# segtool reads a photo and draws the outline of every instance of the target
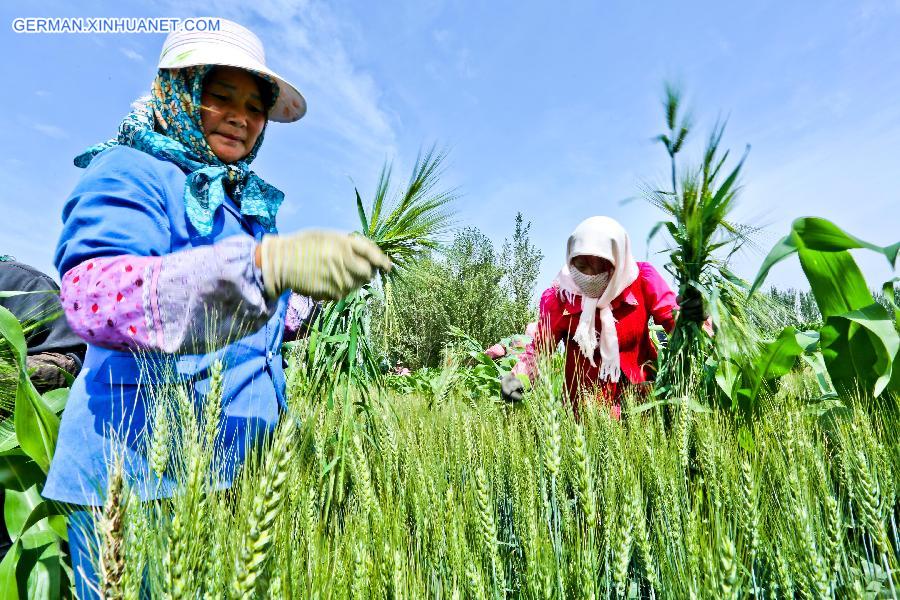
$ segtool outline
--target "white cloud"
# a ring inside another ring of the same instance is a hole
[[[456,61],[455,66],[459,75],[465,79],[472,79],[478,74],[471,60],[469,49],[464,46],[457,50],[456,55]]]
[[[896,0],[887,1],[881,0],[866,0],[857,4],[856,11],[856,19],[859,21],[867,21],[880,19],[887,17],[895,16],[900,13],[900,1]]]
[[[450,37],[450,32],[445,29],[434,30],[432,36],[434,40],[437,44],[445,49]]]
[[[388,113],[381,105],[382,92],[372,74],[354,64],[344,41],[353,37],[349,25],[338,21],[327,4],[317,1],[261,0],[248,4],[236,4],[222,0],[212,0],[203,4],[204,12],[239,22],[254,31],[264,42],[268,65],[300,89],[308,101],[309,111],[303,122],[305,127],[323,129],[341,139],[351,152],[368,158],[375,157],[380,161],[384,156],[396,154],[396,135]],[[170,0],[173,13],[184,5]]]
[[[131,60],[138,62],[143,62],[145,58],[141,54],[129,48],[120,48],[120,50],[124,56]]]
[[[35,130],[49,137],[57,139],[64,139],[68,137],[67,132],[61,128],[54,125],[43,123],[33,123],[32,125]]]
[[[437,29],[432,32],[432,37],[437,47],[445,57],[447,62],[458,76],[464,79],[471,79],[476,76],[477,72],[472,61],[470,50],[466,45],[458,42],[452,32],[446,29]],[[443,71],[445,67],[430,61],[425,65],[429,73],[437,79],[444,80]]]

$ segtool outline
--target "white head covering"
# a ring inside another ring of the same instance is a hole
[[[557,276],[555,282],[566,299],[573,303],[575,296],[582,296],[582,311],[573,340],[578,344],[583,355],[595,366],[594,356],[598,343],[596,328],[596,313],[599,308],[601,326],[599,342],[601,359],[600,378],[618,382],[621,373],[618,341],[615,325],[616,321],[610,307],[611,302],[637,279],[639,272],[638,266],[631,253],[629,237],[624,228],[611,217],[596,216],[587,219],[578,225],[568,239],[566,261]],[[572,258],[581,255],[596,256],[607,260],[613,264],[614,269],[608,282],[599,296],[583,289],[575,280],[584,281],[585,276],[570,267]]]
[[[276,101],[269,111],[268,119],[277,122],[295,122],[305,114],[307,107],[305,100],[297,88],[267,66],[263,44],[253,32],[237,23],[219,18],[207,18],[202,20],[214,22],[216,26],[202,30],[180,28],[170,33],[164,42],[158,65],[159,69],[174,69],[202,65],[219,65],[236,67],[274,79],[279,89]]]

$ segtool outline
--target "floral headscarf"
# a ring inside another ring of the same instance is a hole
[[[267,231],[274,231],[276,213],[284,197],[283,193],[260,178],[249,167],[264,140],[264,127],[249,154],[241,160],[233,163],[224,163],[214,153],[203,134],[201,116],[201,99],[204,76],[214,67],[208,65],[178,69],[160,69],[152,85],[151,95],[140,98],[132,106],[134,110],[120,124],[117,138],[92,146],[73,160],[76,166],[85,168],[97,154],[109,147],[121,144],[140,150],[158,158],[175,163],[188,174],[185,185],[184,196],[187,215],[191,223],[201,235],[209,235],[212,230],[214,212],[224,203],[226,182],[233,186],[232,197],[240,206],[241,214],[255,217]],[[273,84],[274,103],[279,87],[265,76],[259,75]]]

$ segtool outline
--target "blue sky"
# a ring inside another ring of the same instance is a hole
[[[562,261],[567,236],[582,218],[603,213],[619,219],[631,233],[637,256],[663,266],[660,242],[647,249],[646,235],[661,215],[645,201],[621,202],[638,195],[641,184],[666,181],[667,156],[651,138],[662,130],[660,99],[664,80],[681,81],[698,124],[697,143],[720,114],[729,118],[725,142],[737,153],[750,143],[738,220],[765,228],[758,241],[764,252],[785,233],[794,217],[822,215],[868,241],[887,245],[900,239],[900,158],[900,43],[900,1],[816,2],[459,2],[438,0],[324,3],[277,0],[190,2],[166,0],[153,2],[42,2],[23,9],[5,3],[0,10],[1,77],[6,84],[0,120],[3,141],[0,250],[51,272],[63,204],[80,174],[70,160],[86,146],[111,137],[131,101],[150,86],[164,34],[14,34],[9,24],[18,16],[225,17],[249,26],[265,43],[270,66],[300,87],[309,102],[309,114],[297,124],[271,124],[254,170],[287,193],[278,223],[283,232],[319,225],[350,230],[357,226],[353,186],[369,197],[383,161],[394,160],[396,173],[405,179],[419,149],[435,142],[451,149],[443,182],[462,193],[456,205],[458,225],[476,225],[498,243],[510,235],[516,210],[533,222],[533,238],[546,254],[538,288],[548,285]],[[891,276],[883,257],[856,254],[873,287]],[[803,285],[794,260],[773,270],[771,281],[783,287]],[[735,270],[752,278],[763,254],[749,252],[736,259]]]

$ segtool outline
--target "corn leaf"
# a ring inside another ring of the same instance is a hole
[[[861,271],[848,250],[855,249],[869,249],[883,254],[893,268],[896,264],[900,243],[882,247],[852,236],[825,219],[809,217],[795,220],[790,234],[773,248],[763,263],[752,287],[757,290],[773,265],[793,254],[797,254],[825,323],[820,331],[823,360],[835,388],[845,392],[852,391],[858,387],[877,396],[887,389],[897,388],[900,378],[894,376],[893,364],[900,348],[897,325],[897,314],[892,315],[875,302]],[[885,294],[890,302],[892,295]]]
[[[887,389],[892,377],[893,364],[897,357],[900,340],[892,319],[882,305],[873,302],[869,306],[840,315],[829,317],[821,329],[823,357],[834,385],[840,389],[853,390],[858,385],[877,396]]]
[[[24,454],[21,449],[16,449],[0,454],[0,488],[22,492],[35,484],[43,481],[45,476],[43,472],[31,458]]]
[[[836,259],[840,264],[830,263],[817,264],[822,260],[815,252],[838,253],[851,249],[869,249],[883,254],[891,265],[895,266],[900,248],[900,243],[882,247],[864,241],[845,232],[832,223],[824,219],[811,217],[797,219],[793,222],[790,234],[775,245],[763,262],[751,288],[751,294],[761,286],[773,266],[803,248],[811,252],[806,253],[810,271],[814,273],[816,279],[825,278],[836,269],[847,269],[838,273],[841,278],[852,278],[843,282],[845,287],[853,288],[845,295],[859,303],[864,299],[863,294],[859,291],[860,285],[867,295],[872,298],[855,262],[852,267],[846,259]],[[827,282],[809,280],[811,285],[825,287]],[[869,303],[864,303],[859,306],[853,306],[847,310],[859,308]],[[830,303],[827,298],[823,298],[826,304]],[[840,309],[837,314],[845,311]]]
[[[59,426],[59,418],[46,406],[23,370],[20,374],[16,394],[14,420],[16,435],[23,451],[31,457],[46,473],[49,469],[50,462],[54,452]]]
[[[808,332],[799,332],[793,327],[786,327],[781,333],[777,339],[764,345],[761,354],[757,359],[750,391],[750,400],[754,401],[765,384],[786,374],[792,369],[801,355],[805,353],[814,351],[818,342],[819,334]]]
[[[47,406],[29,379],[26,369],[26,358],[27,348],[21,326],[13,314],[6,308],[0,306],[0,334],[10,345],[17,363],[19,373],[15,401],[15,408],[13,417],[16,435],[20,446],[45,472],[49,470],[50,460],[53,454],[59,426],[59,418]]]
[[[19,571],[29,568],[26,587],[27,598],[56,598],[59,593],[63,568],[63,559],[59,542],[50,542],[39,546],[26,549],[19,562],[24,565]]]
[[[9,310],[0,305],[0,338],[3,338],[10,346],[13,352],[19,369],[21,370],[25,368],[27,349],[26,342],[22,328],[18,320]]]
[[[798,252],[801,265],[823,318],[839,315],[873,304],[874,299],[856,262],[847,251],[829,252],[813,250],[801,246]]]
[[[0,600],[19,600],[18,585],[16,575],[17,568],[22,552],[22,546],[20,542],[16,541],[8,550],[6,555],[0,564]]]

